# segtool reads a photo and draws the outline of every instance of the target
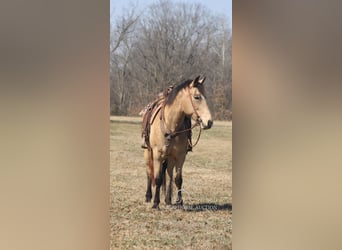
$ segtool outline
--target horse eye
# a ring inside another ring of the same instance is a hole
[[[194,96],[194,99],[199,100],[201,99],[201,96],[199,94],[198,96]]]

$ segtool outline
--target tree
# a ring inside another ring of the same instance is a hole
[[[111,99],[110,103],[111,109],[111,113],[120,114],[126,114],[127,112],[126,102],[129,93],[126,82],[129,80],[127,76],[127,66],[129,62],[131,46],[130,42],[134,33],[136,22],[137,24],[138,16],[136,13],[136,6],[132,6],[130,10],[126,11],[121,17],[117,18],[115,24],[111,24],[110,47],[110,54],[111,52],[110,61],[110,92]]]
[[[201,4],[175,3],[169,0],[163,0],[151,5],[140,15],[131,15],[135,13],[134,9],[116,22],[116,32],[112,32],[113,40],[111,62],[111,114],[137,115],[140,110],[161,91],[171,84],[175,84],[198,75],[207,75],[207,90],[209,98],[209,104],[213,110],[214,118],[227,119],[231,108],[231,31],[224,16],[215,16]]]

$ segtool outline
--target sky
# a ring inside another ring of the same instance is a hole
[[[181,2],[201,3],[213,11],[213,13],[224,14],[228,15],[230,26],[231,28],[232,20],[232,0],[192,0],[184,1],[184,0]],[[152,3],[153,3],[159,0],[110,0],[110,7],[111,13],[115,13],[116,15],[120,15],[121,12],[122,14],[122,10],[125,6],[129,6],[130,2],[135,3],[137,3],[139,7],[145,7]],[[115,15],[111,15],[112,18]]]

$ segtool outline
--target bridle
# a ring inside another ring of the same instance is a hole
[[[193,109],[196,116],[196,124],[199,125],[200,125],[200,124],[202,121],[197,111],[193,102],[193,100],[190,92],[190,88],[188,86],[188,93]]]
[[[192,99],[192,96],[190,92],[190,87],[188,87],[188,95],[190,99],[192,107],[193,107],[194,113],[196,116],[195,124],[190,128],[181,130],[179,131],[172,131],[166,127],[165,116],[164,117],[165,101],[164,103],[161,110],[161,114],[160,119],[161,121],[160,126],[163,133],[165,137],[169,140],[177,135],[191,130],[197,126],[199,126],[200,128],[200,130],[197,138],[195,143],[193,144],[188,140],[189,143],[191,147],[192,147],[196,146],[199,140],[201,133],[202,129],[201,126],[198,125],[200,125],[202,121],[195,107],[194,103]]]

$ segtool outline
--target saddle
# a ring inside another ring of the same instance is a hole
[[[153,122],[157,114],[160,110],[162,108],[164,99],[158,99],[150,103],[145,107],[145,111],[143,116],[142,129],[142,136],[144,139],[144,145],[141,146],[144,148],[150,148],[149,138],[150,134],[150,129]]]

